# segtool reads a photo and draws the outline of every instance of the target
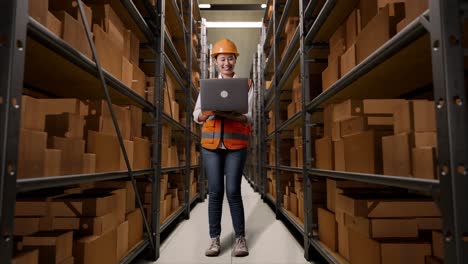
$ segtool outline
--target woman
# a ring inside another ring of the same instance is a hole
[[[209,204],[208,208],[209,218],[209,230],[211,241],[209,248],[205,252],[205,256],[218,256],[220,252],[221,219],[224,190],[224,175],[226,175],[226,192],[236,238],[233,255],[237,257],[247,256],[249,254],[245,238],[245,225],[244,210],[241,192],[241,180],[247,153],[248,140],[252,121],[252,112],[253,92],[250,84],[248,96],[249,109],[247,114],[230,114],[221,112],[201,111],[199,95],[193,114],[194,121],[203,125],[201,142],[202,148],[201,152],[208,181],[209,195]],[[228,39],[222,39],[215,44],[211,56],[216,60],[216,64],[219,74],[218,78],[237,78],[234,70],[238,54],[236,45]]]

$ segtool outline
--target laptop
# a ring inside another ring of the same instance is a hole
[[[218,111],[235,112],[243,114],[248,113],[248,97],[249,87],[247,78],[231,78],[229,79],[204,79],[200,80],[201,92],[200,96],[201,102],[201,109],[204,111]]]

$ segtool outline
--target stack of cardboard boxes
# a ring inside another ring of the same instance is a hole
[[[276,146],[275,141],[271,141],[267,152],[268,156],[268,164],[271,166],[276,166]]]
[[[292,16],[287,18],[287,21],[285,27],[284,32],[286,36],[286,42],[281,57],[283,60],[286,53],[286,52],[299,25],[299,21],[300,21],[298,16]],[[296,8],[297,11],[297,2],[294,2],[293,6],[295,5],[295,7],[291,7],[292,8]]]
[[[440,232],[441,226],[440,212],[436,204],[430,198],[366,184],[348,181],[327,180],[327,209],[319,209],[318,215],[319,233],[320,240],[331,250],[337,252],[344,258],[352,263],[426,263],[425,259],[441,261],[443,257],[443,240]]]
[[[55,191],[57,193],[49,193],[49,197],[31,195],[18,197],[16,205],[15,220],[15,253],[17,261],[23,259],[27,256],[31,257],[31,263],[116,263],[143,239],[143,224],[140,211],[135,209],[135,198],[131,182],[100,182],[90,188],[75,188]]]
[[[290,166],[293,167],[303,167],[303,148],[302,127],[300,126],[296,126],[293,133],[294,139],[294,145],[295,146],[290,149]]]
[[[93,101],[83,102],[76,99],[38,99],[23,95],[22,100],[21,128],[18,167],[18,178],[31,178],[49,176],[54,176],[127,170],[107,105],[104,101]],[[141,137],[142,117],[142,110],[134,106],[123,107],[113,106],[123,136],[130,163],[133,169],[143,169],[150,168],[150,141]]]
[[[329,87],[363,61],[376,50],[386,43],[392,37],[397,33],[397,24],[400,29],[417,17],[428,8],[428,0],[415,0],[411,1],[400,0],[396,1],[390,0],[361,0],[358,5],[344,22],[331,37],[329,41],[330,51],[328,62],[328,67],[322,72],[323,86],[323,91],[327,90]]]
[[[143,97],[145,96],[145,74],[139,67],[139,47],[140,41],[132,31],[128,30],[117,14],[115,13],[110,4],[96,4],[89,1],[89,6],[84,5],[87,22],[94,38],[94,43],[102,66],[108,73],[112,75],[138,94]],[[47,0],[30,0],[30,15],[85,56],[92,60],[91,49],[89,45],[77,4],[73,1]]]
[[[285,183],[284,181],[285,186],[283,196],[283,207],[297,220],[302,224],[304,223],[304,203],[303,180],[303,176],[300,174],[293,174]],[[326,194],[325,181],[312,181],[312,208],[313,222],[317,222],[317,211],[319,207],[323,207],[325,205],[327,196]]]
[[[300,78],[300,76],[298,76],[294,79],[292,89],[292,100],[291,105],[290,103],[287,108],[287,112],[288,120],[298,112],[302,111],[302,88]]]
[[[190,177],[190,199],[193,199],[198,192],[198,178],[195,174],[195,170],[191,170]]]
[[[435,119],[435,105],[433,101],[423,100],[381,99],[367,99],[363,100],[348,100],[338,104],[327,106],[324,112],[325,127],[326,135],[315,142],[317,168],[322,169],[353,172],[432,179],[436,178],[436,167],[437,139]]]
[[[174,80],[170,74],[166,74],[165,81],[163,89],[164,101],[164,106],[163,111],[168,115],[178,122],[180,122],[180,116],[179,105],[176,100],[175,94],[176,88],[176,84]],[[154,104],[155,88],[155,77],[146,77],[146,100]]]
[[[275,117],[273,109],[272,111],[268,112],[268,120],[269,120],[267,128],[267,133],[270,134],[274,132],[276,128],[275,125]]]

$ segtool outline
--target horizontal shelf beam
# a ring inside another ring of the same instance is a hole
[[[278,168],[279,170],[291,172],[296,173],[303,173],[303,169],[298,167],[293,167],[283,166],[279,166]]]
[[[173,214],[161,225],[160,229],[160,233],[164,232],[185,210],[185,206],[182,206]]]
[[[306,105],[307,111],[313,111],[325,102],[344,89],[358,79],[365,75],[408,45],[420,37],[424,35],[426,31],[422,23],[417,19],[411,23],[367,58],[336,82],[329,88]]]
[[[129,0],[120,0],[125,7],[128,11],[131,17],[132,17],[134,21],[145,36],[147,40],[151,42],[154,38],[154,34],[153,33],[144,19],[138,10],[133,2]]]
[[[300,31],[298,30],[300,29],[298,26],[297,28],[294,35],[291,41],[287,47],[287,50],[282,60],[277,69],[278,72],[282,72],[289,58],[293,52],[295,46],[299,40]]]
[[[285,84],[288,79],[291,78],[291,74],[294,69],[299,62],[300,60],[300,50],[298,50],[292,60],[288,67],[282,75],[282,77],[277,86],[276,89],[282,89],[284,84]]]
[[[62,187],[77,184],[87,183],[101,181],[120,179],[128,177],[128,171],[119,171],[115,172],[102,173],[90,174],[84,174],[72,175],[58,176],[38,178],[24,179],[17,179],[17,192],[23,192],[55,187]],[[153,169],[146,169],[144,170],[137,170],[133,171],[133,176],[139,176],[153,173]]]
[[[289,119],[284,122],[278,127],[277,132],[283,131],[296,122],[302,117],[302,111],[296,113]]]
[[[325,249],[323,247],[317,240],[318,239],[314,237],[310,237],[312,238],[309,238],[309,242],[312,246],[328,263],[333,264],[339,264],[340,262],[334,257]]]
[[[287,21],[287,17],[289,16],[289,12],[293,1],[297,1],[295,0],[288,0],[285,5],[277,28],[276,31],[275,37],[278,38],[279,38],[282,31],[283,31]]]
[[[99,75],[95,62],[91,60],[72,47],[66,42],[51,32],[45,27],[34,19],[29,16],[28,27],[28,35],[39,42],[46,47],[61,56],[66,60],[76,65],[97,78],[99,77]],[[103,70],[106,82],[112,89],[125,96],[148,112],[153,112],[154,106],[124,84],[106,71]]]
[[[285,208],[281,206],[280,211],[287,220],[294,226],[296,230],[302,234],[304,234],[304,227],[299,223],[292,217],[290,216],[288,212]]]
[[[407,177],[395,176],[391,176],[371,174],[365,174],[348,172],[344,172],[325,170],[313,169],[309,169],[308,172],[309,176],[316,176],[356,181],[374,184],[378,184],[383,185],[408,189],[414,190],[427,191],[438,191],[440,187],[439,186],[439,180],[420,179]]]
[[[140,244],[127,255],[121,260],[120,259],[119,264],[128,264],[133,263],[134,260],[150,245],[149,241],[146,237]]]

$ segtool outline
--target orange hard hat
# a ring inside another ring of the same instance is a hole
[[[235,43],[230,40],[225,38],[218,41],[213,47],[211,57],[215,58],[217,55],[222,54],[234,54],[237,56],[239,56],[239,54],[236,46]]]

